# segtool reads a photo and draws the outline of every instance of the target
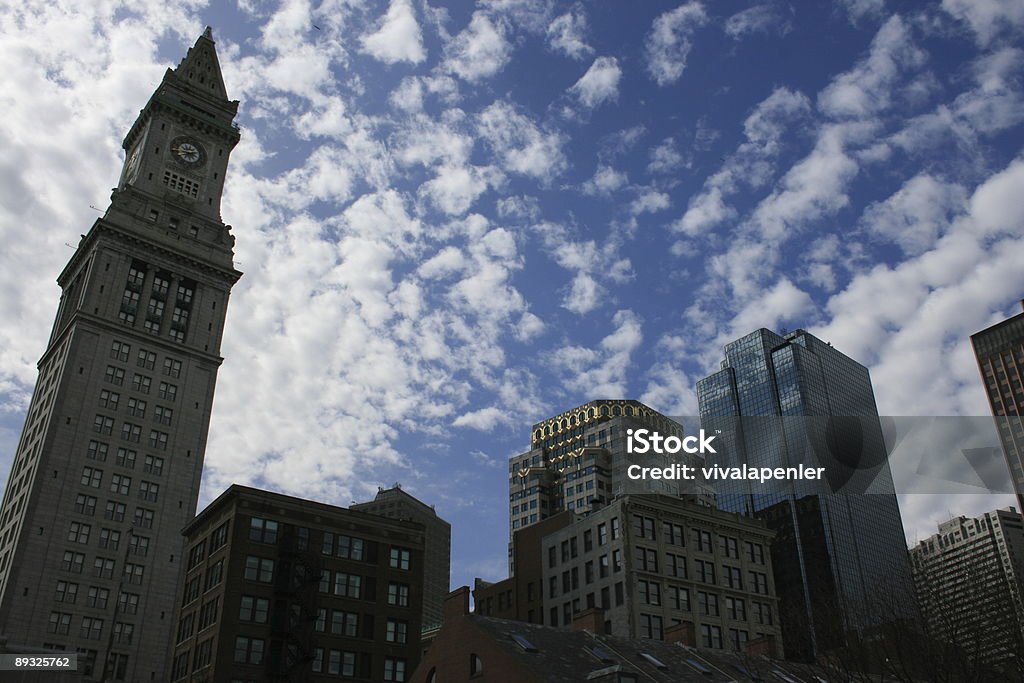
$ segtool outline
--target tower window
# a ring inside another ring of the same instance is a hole
[[[194,198],[198,197],[199,187],[199,183],[179,175],[168,170],[164,172],[163,182],[166,186],[175,191]]]

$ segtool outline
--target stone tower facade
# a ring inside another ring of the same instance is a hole
[[[0,509],[0,635],[7,637],[9,652],[21,645],[79,652],[79,674],[90,680],[166,680],[183,547],[182,528],[195,515],[229,293],[241,274],[233,266],[233,236],[220,218],[220,203],[229,156],[240,136],[233,122],[239,102],[227,99],[211,31],[208,27],[176,68],[169,69],[123,140],[126,162],[107,211],[92,226],[57,279],[62,292],[52,333],[38,365],[39,374]]]

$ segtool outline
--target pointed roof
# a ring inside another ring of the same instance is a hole
[[[218,59],[212,34],[212,28],[207,26],[192,48],[191,47],[174,72],[181,82],[201,92],[224,100],[228,99]]]

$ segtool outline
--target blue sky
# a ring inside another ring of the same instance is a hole
[[[222,212],[237,238],[236,263],[245,274],[232,295],[202,496],[204,504],[234,480],[346,505],[396,481],[437,509],[454,527],[453,583],[503,576],[507,535],[507,457],[526,449],[532,422],[597,397],[634,397],[669,415],[695,413],[695,380],[717,368],[723,344],[758,327],[807,328],[871,368],[880,412],[895,415],[985,415],[987,410],[967,337],[1015,311],[1024,292],[1024,67],[1022,3],[996,0],[908,3],[862,0],[828,3],[726,2],[565,3],[510,0],[444,7],[416,0],[240,2],[3,3],[0,22],[4,124],[0,129],[0,238],[0,471],[7,472],[58,298],[54,281],[77,239],[105,207],[124,158],[119,142],[167,67],[176,64],[207,23],[213,26],[229,95],[241,100],[242,141],[233,155]],[[908,538],[927,536],[946,513],[975,513],[1011,502],[1004,496],[901,498]]]

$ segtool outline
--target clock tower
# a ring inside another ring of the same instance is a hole
[[[168,70],[123,140],[126,161],[107,210],[83,237],[57,282],[63,291],[0,508],[0,637],[7,638],[7,652],[40,648],[79,653],[78,674],[87,680],[165,681],[170,650],[175,642],[173,623],[183,551],[181,530],[196,511],[229,292],[241,274],[233,266],[234,237],[219,215],[228,157],[240,138],[234,120],[238,103],[227,98],[211,31],[208,27],[176,68]]]

